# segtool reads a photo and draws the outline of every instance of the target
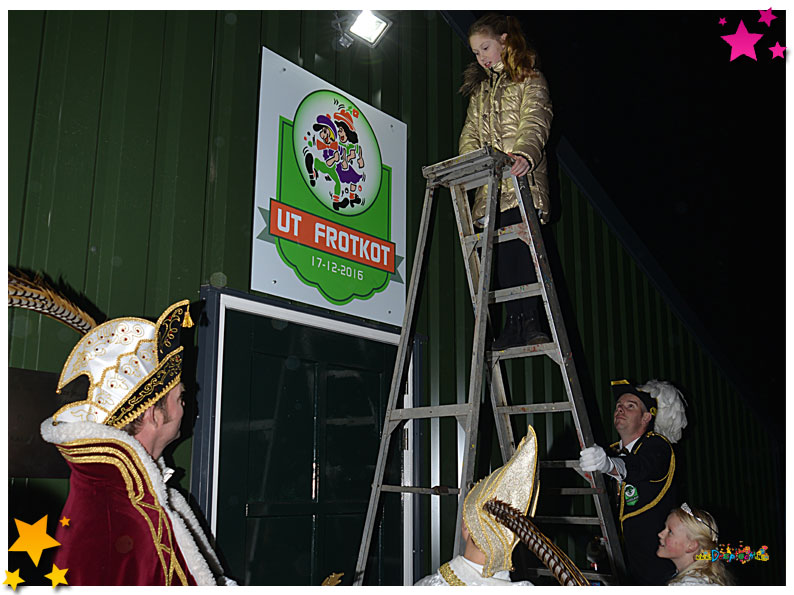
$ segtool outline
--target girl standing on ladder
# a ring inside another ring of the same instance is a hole
[[[459,154],[471,152],[487,144],[512,156],[514,161],[510,172],[517,177],[526,175],[541,223],[549,222],[549,196],[545,147],[552,120],[552,107],[546,80],[539,70],[536,52],[527,43],[519,23],[514,17],[490,14],[477,20],[469,29],[469,43],[477,60],[466,68],[460,92],[470,98],[466,119],[459,141]],[[549,337],[542,329],[539,297],[534,296],[506,302],[506,320],[503,330],[493,344],[494,349],[501,350],[516,346],[549,342]],[[507,288],[536,282],[536,276],[529,247],[519,239],[494,246],[497,288]],[[521,223],[521,216],[511,178],[502,181],[500,203],[497,211],[496,228]],[[487,185],[477,190],[471,214],[477,226],[485,226]]]

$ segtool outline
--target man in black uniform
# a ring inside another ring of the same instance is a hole
[[[614,416],[614,425],[621,440],[611,445],[606,453],[600,445],[581,450],[579,463],[584,472],[600,471],[614,478],[618,484],[618,517],[623,538],[628,570],[632,582],[641,585],[663,585],[676,572],[669,560],[657,558],[658,534],[664,527],[666,517],[677,504],[673,482],[675,469],[675,454],[671,443],[679,439],[681,429],[686,423],[683,408],[677,401],[680,394],[670,383],[653,381],[642,387],[637,387],[625,380],[612,381],[612,393],[617,400]],[[676,410],[673,430],[664,432],[672,439],[653,431],[658,407],[663,406],[656,399],[661,388],[668,395],[672,392]]]

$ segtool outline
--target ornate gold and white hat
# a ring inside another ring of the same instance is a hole
[[[155,323],[139,318],[119,318],[108,321],[90,330],[75,346],[65,364],[58,383],[57,392],[80,375],[85,374],[90,382],[87,399],[66,405],[57,411],[53,417],[53,423],[87,421],[122,428],[175,387],[181,380],[183,348],[180,344],[180,330],[194,326],[188,311],[189,301],[185,300],[170,305]]]
[[[533,427],[529,426],[526,435],[521,441],[515,453],[508,462],[477,483],[469,492],[464,500],[463,517],[467,528],[476,546],[486,555],[486,562],[483,567],[482,576],[488,578],[500,570],[512,570],[512,552],[519,540],[515,534],[482,508],[484,504],[494,498],[509,504],[524,514],[532,507],[531,517],[536,506],[539,485],[537,474],[537,440]]]

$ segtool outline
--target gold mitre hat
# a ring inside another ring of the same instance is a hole
[[[512,570],[512,552],[519,540],[511,530],[501,524],[489,513],[483,509],[483,505],[490,500],[499,499],[526,514],[532,504],[532,516],[537,502],[538,487],[537,470],[537,440],[533,427],[529,426],[526,435],[521,441],[515,453],[508,462],[477,483],[465,497],[463,509],[463,518],[467,528],[477,547],[485,554],[486,558],[482,573],[483,577],[490,577],[499,570]]]
[[[89,421],[121,428],[159,400],[181,381],[183,348],[180,344],[181,329],[194,326],[188,311],[189,301],[184,300],[169,306],[155,323],[141,318],[126,317],[110,320],[90,330],[74,347],[65,364],[58,383],[57,392],[80,375],[86,374],[90,382],[87,399],[64,406],[53,415],[53,423]]]

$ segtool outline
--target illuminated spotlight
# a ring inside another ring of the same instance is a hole
[[[374,48],[392,24],[390,20],[368,10],[363,10],[357,17],[355,21],[348,31],[370,46]]]

